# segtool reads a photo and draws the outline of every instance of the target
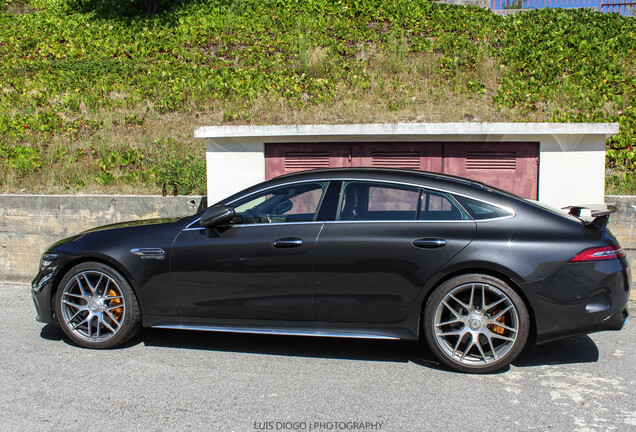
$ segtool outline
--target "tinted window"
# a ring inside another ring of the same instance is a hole
[[[510,214],[506,211],[498,207],[483,202],[460,196],[454,196],[457,200],[472,217],[477,220],[491,219],[509,216]]]
[[[441,221],[460,220],[468,219],[463,211],[457,206],[449,196],[441,193],[424,190],[422,194],[419,218],[421,220],[437,220]]]
[[[304,183],[279,187],[255,194],[238,201],[233,204],[236,213],[244,218],[243,224],[296,222],[313,221],[327,185],[326,181],[319,183]]]
[[[414,187],[389,185],[377,183],[361,182],[347,182],[344,187],[339,215],[340,220],[416,220],[419,198],[419,189]]]

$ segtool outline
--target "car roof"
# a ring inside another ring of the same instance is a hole
[[[286,174],[276,177],[243,190],[219,202],[219,204],[229,203],[242,196],[267,188],[299,181],[363,180],[391,182],[407,184],[461,194],[490,201],[494,199],[504,205],[511,204],[511,200],[517,202],[520,198],[502,190],[469,179],[438,173],[423,171],[389,168],[376,168],[358,167],[356,168],[334,168],[309,170]]]
[[[426,179],[434,179],[455,182],[459,184],[484,187],[483,183],[461,177],[426,171],[392,168],[359,167],[355,168],[339,168],[317,169],[285,174],[274,179],[291,180],[291,179],[300,180],[305,178],[312,179],[319,177],[332,179],[336,179],[348,177],[365,178],[383,180],[396,180],[399,178],[411,178],[415,181],[420,181]]]
[[[318,169],[286,174],[272,179],[266,182],[267,186],[286,183],[293,181],[320,180],[358,180],[381,181],[411,184],[423,187],[427,187],[472,195],[480,191],[486,193],[495,192],[506,195],[511,195],[506,192],[479,182],[464,178],[440,173],[424,171],[390,168],[358,167],[360,168],[340,168]]]

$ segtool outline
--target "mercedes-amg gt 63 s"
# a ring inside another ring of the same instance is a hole
[[[214,331],[378,339],[425,340],[436,357],[449,368],[465,372],[485,373],[501,369],[513,361],[527,343],[540,343],[572,335],[621,329],[626,320],[630,281],[627,261],[616,239],[606,228],[612,208],[571,207],[562,212],[470,180],[431,173],[382,169],[337,169],[309,171],[281,176],[241,191],[193,216],[116,224],[87,231],[53,244],[42,256],[39,272],[31,286],[39,322],[58,324],[73,343],[88,348],[112,348],[131,338],[143,327]]]

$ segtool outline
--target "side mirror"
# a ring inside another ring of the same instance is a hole
[[[230,206],[224,205],[215,205],[205,210],[199,222],[202,227],[208,228],[212,228],[223,224],[231,221],[235,218],[236,214],[234,209]]]

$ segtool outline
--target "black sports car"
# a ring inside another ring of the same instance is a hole
[[[611,209],[569,208],[569,214],[466,179],[413,171],[366,169],[313,170],[282,176],[246,189],[191,217],[124,223],[97,228],[55,243],[43,254],[39,273],[31,285],[39,322],[58,323],[73,343],[90,348],[111,348],[131,338],[142,327],[295,335],[412,340],[424,338],[439,360],[454,369],[467,372],[490,372],[510,364],[529,340],[539,343],[567,336],[603,330],[620,330],[627,318],[630,277],[623,251],[606,227]]]

